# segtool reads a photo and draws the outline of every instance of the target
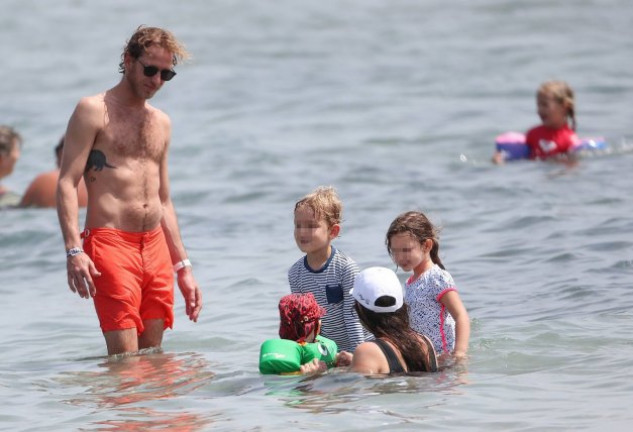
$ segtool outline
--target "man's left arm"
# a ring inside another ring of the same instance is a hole
[[[194,277],[191,264],[187,256],[186,250],[182,241],[179,228],[175,209],[171,200],[167,164],[168,143],[161,162],[160,171],[160,181],[159,192],[160,198],[163,208],[163,216],[161,222],[161,226],[165,235],[171,258],[177,278],[177,282],[184,299],[186,308],[186,313],[191,321],[196,322],[202,307],[202,296],[201,291]]]

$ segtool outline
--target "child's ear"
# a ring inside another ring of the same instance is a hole
[[[330,238],[333,239],[338,237],[340,233],[340,230],[341,228],[339,224],[334,224],[330,229]]]

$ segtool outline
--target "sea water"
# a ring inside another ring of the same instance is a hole
[[[359,430],[629,430],[633,417],[629,408],[633,391],[633,202],[632,193],[633,44],[630,36],[633,5],[629,0],[511,1],[366,0],[276,1],[169,1],[5,0],[0,21],[0,53],[2,57],[0,123],[14,125],[24,137],[23,153],[13,174],[2,183],[21,193],[37,173],[54,167],[53,150],[79,98],[108,89],[119,81],[118,65],[125,42],[140,23],[166,27],[184,42],[193,56],[150,102],[171,115],[173,129],[169,163],[172,193],[184,241],[205,297],[198,324],[187,321],[178,291],[175,328],[165,334],[163,349],[120,359],[108,359],[92,305],[67,288],[63,243],[54,209],[0,210],[0,401],[0,429],[13,431],[120,430],[200,431]],[[260,343],[278,334],[277,300],[288,291],[287,270],[301,255],[292,237],[292,212],[295,201],[319,185],[335,185],[345,205],[341,237],[334,244],[364,266],[381,265],[393,268],[384,244],[385,231],[397,213],[422,209],[441,229],[440,256],[454,278],[473,323],[467,364],[423,377],[366,378],[337,369],[319,378],[262,376],[256,368]],[[538,123],[534,93],[542,80],[566,79],[576,92],[578,134],[605,137],[610,151],[585,156],[574,166],[523,161],[496,167],[490,163],[496,135],[511,130],[524,132]]]

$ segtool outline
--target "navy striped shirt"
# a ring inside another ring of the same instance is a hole
[[[321,335],[335,341],[339,350],[353,352],[358,345],[366,340],[373,340],[374,336],[363,328],[354,309],[354,299],[348,292],[352,289],[355,277],[359,270],[355,262],[332,246],[330,258],[321,269],[314,270],[309,267],[306,256],[298,260],[290,269],[288,273],[289,284],[292,293],[313,293],[319,305],[326,309],[327,313],[322,319]]]

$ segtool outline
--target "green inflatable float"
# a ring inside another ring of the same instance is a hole
[[[291,340],[281,339],[271,339],[264,341],[260,348],[259,369],[262,374],[293,374],[299,372],[300,366],[311,361],[315,358],[325,362],[329,368],[335,366],[338,348],[335,342],[322,336],[317,336],[316,342],[301,344]]]

